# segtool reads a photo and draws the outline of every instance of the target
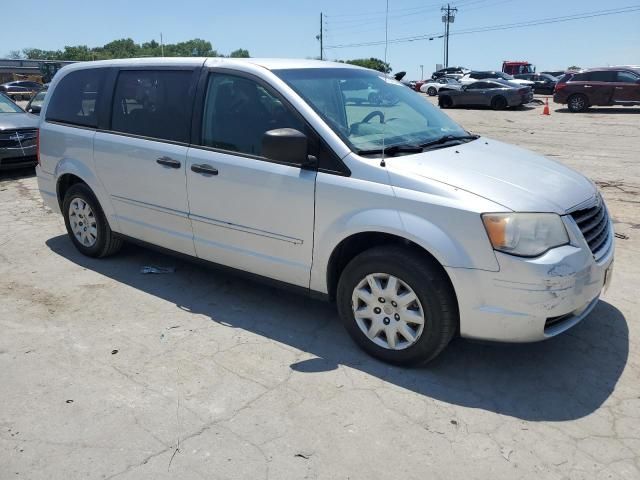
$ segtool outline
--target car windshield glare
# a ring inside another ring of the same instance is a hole
[[[24,111],[10,99],[4,95],[0,95],[0,113],[21,113]]]
[[[324,68],[320,69],[301,69],[273,70],[281,78],[305,100],[325,121],[334,132],[355,152],[366,151],[403,145],[422,145],[447,135],[464,136],[467,132],[432,105],[421,96],[381,73],[370,70],[351,68]]]

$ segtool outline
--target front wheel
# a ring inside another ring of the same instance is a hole
[[[429,87],[427,90],[427,94],[430,96],[435,96],[437,93],[437,91],[435,87]]]
[[[123,241],[112,232],[98,201],[89,187],[81,182],[71,186],[65,195],[63,203],[63,213],[68,234],[77,249],[83,254],[90,257],[102,257],[110,255],[118,251]]]
[[[448,344],[456,331],[458,323],[457,301],[448,277],[439,265],[425,255],[402,247],[386,246],[372,248],[355,257],[347,266],[340,277],[337,294],[338,309],[345,328],[358,345],[371,355],[389,363],[408,365],[428,362],[437,356]]]
[[[585,95],[579,94],[575,94],[570,97],[569,98],[567,103],[569,111],[574,113],[586,111],[588,107],[588,101]]]

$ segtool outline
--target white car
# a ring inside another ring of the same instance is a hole
[[[473,83],[479,80],[492,79],[499,79],[511,82],[519,85],[532,87],[535,83],[529,80],[517,79],[511,75],[502,72],[494,71],[473,71],[464,75],[459,81],[461,84],[466,85]]]
[[[107,258],[128,240],[151,245],[250,274],[302,292],[335,301],[345,328],[363,349],[382,360],[400,364],[426,362],[438,355],[454,336],[512,342],[537,341],[552,337],[577,324],[592,311],[611,276],[614,247],[612,221],[594,183],[566,166],[531,152],[469,133],[416,93],[378,72],[344,64],[310,60],[199,58],[151,58],[75,63],[57,72],[44,102],[40,119],[37,175],[40,192],[47,206],[63,215],[69,238],[81,254]],[[360,81],[379,93],[386,103],[346,102],[343,88],[351,88]]]
[[[430,96],[434,96],[437,95],[441,88],[445,87],[449,89],[454,89],[456,90],[461,88],[462,84],[454,78],[442,77],[435,80],[432,80],[424,84],[420,88],[421,93],[426,93]]]

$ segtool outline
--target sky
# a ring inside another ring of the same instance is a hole
[[[171,1],[165,0],[47,0],[20,0],[20,11],[33,12],[29,21],[5,20],[0,31],[0,57],[24,48],[61,49],[66,45],[100,46],[114,39],[131,37],[137,42],[159,40],[162,31],[165,43],[173,43],[198,37],[210,41],[219,52],[228,53],[238,48],[248,49],[253,57],[282,57],[309,58],[319,56],[321,47],[316,39],[320,28],[320,13],[325,14],[324,31],[325,57],[332,60],[368,57],[385,58],[385,45],[339,48],[331,46],[381,41],[385,39],[385,0],[238,0],[234,1],[198,0]],[[572,65],[587,67],[622,64],[640,64],[640,10],[629,13],[514,29],[467,34],[455,34],[466,29],[507,24],[640,5],[640,0],[614,0],[606,4],[592,0],[461,0],[450,3],[459,9],[450,30],[449,65],[459,65],[478,70],[500,69],[503,60],[526,60],[536,65],[538,71],[567,68]],[[389,0],[388,39],[444,33],[440,9],[443,4],[434,0]],[[420,79],[422,64],[426,77],[443,61],[443,38],[388,44],[386,57],[394,72],[405,70],[409,79]]]

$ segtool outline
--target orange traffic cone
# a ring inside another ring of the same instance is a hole
[[[548,101],[548,97],[546,100],[546,101],[542,114],[543,115],[550,115],[549,105]]]

